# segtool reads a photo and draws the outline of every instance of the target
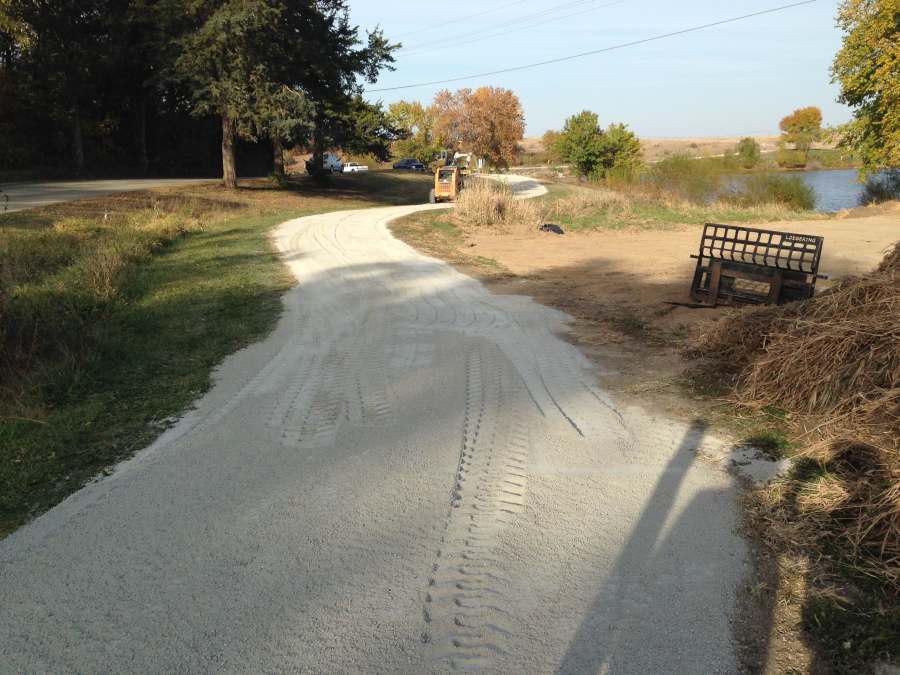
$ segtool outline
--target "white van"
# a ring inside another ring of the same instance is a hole
[[[342,161],[334,153],[326,152],[323,156],[323,167],[326,171],[330,171],[333,173],[339,173],[343,171],[344,165]]]

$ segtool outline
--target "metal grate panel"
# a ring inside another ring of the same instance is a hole
[[[700,249],[701,257],[716,260],[721,260],[759,265],[770,268],[812,274],[817,273],[824,237],[709,223],[704,226]]]

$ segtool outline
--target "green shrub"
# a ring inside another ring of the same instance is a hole
[[[673,194],[694,203],[707,203],[715,199],[721,191],[724,173],[720,163],[694,159],[685,155],[674,155],[656,163],[645,175],[645,183],[659,192]]]
[[[779,166],[783,168],[796,169],[805,168],[808,162],[808,158],[805,152],[798,150],[790,150],[782,148],[777,152],[776,159]]]
[[[825,168],[853,168],[859,166],[860,162],[858,155],[852,150],[845,148],[836,148],[832,149],[814,149],[809,151],[809,161],[810,165]]]
[[[761,152],[759,143],[753,137],[745,137],[739,141],[735,149],[736,154],[742,167],[746,169],[752,169],[759,163]]]
[[[550,136],[554,151],[573,166],[579,175],[597,179],[604,179],[611,170],[637,170],[641,164],[640,153],[640,143],[636,135],[623,124],[611,124],[605,130],[600,127],[597,114],[586,110],[567,119],[562,132],[555,136]]]
[[[288,184],[288,179],[286,175],[280,175],[274,172],[270,172],[268,176],[268,180],[275,186],[279,188],[286,188]]]
[[[866,181],[863,194],[860,200],[863,205],[867,205],[880,203],[888,201],[900,199],[900,169],[869,177]]]
[[[727,196],[729,200],[742,206],[757,206],[765,204],[780,204],[795,210],[813,210],[816,202],[815,190],[805,183],[801,177],[775,174],[754,174],[746,178],[737,189]]]

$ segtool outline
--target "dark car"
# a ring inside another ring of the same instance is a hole
[[[410,170],[415,171],[425,171],[425,166],[420,162],[412,158],[406,158],[408,159],[403,159],[393,164],[394,169]]]

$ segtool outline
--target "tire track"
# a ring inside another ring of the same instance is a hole
[[[424,613],[426,629],[422,636],[429,648],[432,664],[438,670],[475,671],[492,669],[497,661],[509,653],[517,622],[508,605],[512,581],[498,535],[526,508],[530,438],[526,399],[518,376],[511,372],[506,359],[494,344],[476,347],[469,355],[466,370],[466,390],[461,449],[448,519],[426,595]]]

